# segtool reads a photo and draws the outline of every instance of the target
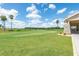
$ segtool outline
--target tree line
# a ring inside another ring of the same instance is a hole
[[[56,25],[56,27],[44,28],[35,28],[31,27],[33,28],[29,27],[24,28],[26,29],[57,29],[61,28],[57,25],[59,25],[59,20],[56,20],[57,27]],[[3,21],[3,26],[2,27],[4,32],[6,30],[5,26],[6,20],[7,22],[7,17],[3,15],[0,16],[2,23]],[[13,31],[12,21],[14,18],[14,16],[13,15],[9,15],[9,18],[11,22],[10,31]],[[0,26],[1,26],[1,25],[0,24]]]

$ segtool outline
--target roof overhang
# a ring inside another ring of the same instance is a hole
[[[75,20],[79,20],[79,12],[76,13],[71,15],[70,15],[67,17],[66,17],[64,22],[74,21]]]

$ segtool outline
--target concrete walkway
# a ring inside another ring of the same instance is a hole
[[[73,34],[71,35],[72,37],[73,49],[74,56],[79,56],[79,34]]]

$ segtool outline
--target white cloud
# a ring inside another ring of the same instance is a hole
[[[74,10],[73,10],[69,12],[69,14],[73,14],[74,12]]]
[[[18,14],[18,11],[14,9],[8,10],[9,9],[0,8],[0,16],[3,15],[5,15],[8,19],[9,21],[9,15],[13,15],[14,16],[14,20],[15,18]]]
[[[18,15],[18,11],[14,9],[12,9],[9,11],[9,15],[12,15],[16,17]]]
[[[79,10],[71,10],[69,13],[70,15],[76,13],[78,13],[79,11]]]
[[[68,8],[64,8],[62,9],[57,11],[57,14],[61,14],[65,12],[67,9]]]
[[[26,26],[26,22],[18,20],[13,20],[12,23],[12,28],[25,28]],[[5,27],[7,28],[11,28],[11,24],[10,20],[7,20],[5,23]],[[0,24],[2,24],[3,25],[2,21],[0,19]],[[27,26],[28,26],[28,25],[27,24]]]
[[[44,8],[44,12],[45,12],[49,9],[47,8],[54,9],[56,8],[55,4],[42,4],[42,8],[44,5],[48,5],[48,7],[46,8]]]
[[[26,11],[29,12],[31,12],[37,10],[35,5],[33,4],[29,7],[27,7]]]
[[[49,8],[44,8],[44,14],[48,9]]]
[[[40,19],[41,17],[39,14],[40,12],[33,3],[31,6],[26,8],[26,11],[29,13],[25,16],[28,18],[32,20]]]
[[[28,27],[41,27],[42,20],[38,20],[40,19],[36,20],[31,20],[25,25]]]
[[[58,23],[59,27],[63,27],[64,23],[63,19],[56,19],[52,20],[50,23],[49,21],[49,26],[52,27],[56,27],[57,26],[56,21],[57,20],[59,20],[59,25]]]
[[[45,21],[46,21],[50,20],[46,18]]]
[[[49,19],[45,19],[45,20],[44,22],[44,20],[31,20],[31,21],[27,23],[27,27],[38,27],[39,29],[39,27],[43,28],[52,27],[56,27],[57,26],[56,21],[57,20],[59,20],[60,21],[59,26],[59,27],[63,27],[64,23],[64,21],[61,21],[64,19],[54,19],[50,21],[48,21],[47,20]],[[46,23],[45,21],[47,21]]]
[[[49,19],[42,20],[42,16],[40,14],[39,16],[39,11],[33,3],[32,5],[26,8],[26,11],[29,13],[25,16],[30,19],[29,22],[28,21],[26,26],[29,27],[42,27],[44,28],[49,27],[56,27],[57,23],[56,25],[56,21],[57,19],[51,20],[53,21],[48,21]],[[53,4],[49,4],[49,8],[53,9],[55,9],[57,7]],[[45,12],[49,9],[48,8],[44,8],[44,12]],[[61,21],[60,21],[59,26],[62,27],[64,26],[62,24],[61,26]],[[64,11],[63,10],[63,12],[64,12]],[[61,19],[58,19],[59,20]],[[62,21],[62,23],[63,23],[63,22]]]
[[[41,7],[43,7],[47,5],[49,4],[47,3],[43,3],[42,2]]]
[[[26,11],[29,13],[25,16],[29,19],[30,19],[30,21],[27,25],[28,28],[29,26],[32,27],[39,27],[39,26],[41,22],[41,18],[42,18],[40,14],[39,16],[40,11],[38,10],[34,4],[30,5],[32,6],[26,8]]]
[[[49,23],[43,23],[42,22],[41,27],[45,28],[49,27]]]
[[[51,20],[53,21],[48,21],[49,19],[42,20],[42,18],[41,20],[42,16],[38,14],[41,12],[38,10],[34,4],[31,5],[31,6],[26,9],[26,10],[28,13],[26,16],[26,17],[32,19],[30,21],[26,23],[23,21],[17,20],[13,20],[13,28],[25,28],[25,26],[30,27],[45,27],[43,28],[50,27],[56,27],[56,20],[58,19]],[[10,14],[14,15],[16,17],[18,15],[18,11],[14,9],[8,10],[9,9],[0,8],[0,15],[6,15],[6,16]],[[6,23],[6,27],[9,28],[10,28],[11,24],[10,25],[10,20],[7,20]],[[61,27],[63,26],[63,21],[60,21],[62,22],[58,25]],[[1,24],[1,20],[0,22]],[[59,20],[60,20],[60,19],[59,18]],[[45,23],[45,21],[46,21],[46,22]]]
[[[53,4],[49,4],[49,8],[54,9],[57,7]]]
[[[14,22],[14,28],[24,28],[25,26],[25,22],[17,20],[14,20],[13,24]]]
[[[26,16],[26,17],[32,20],[36,20],[41,18],[41,16],[37,14],[31,14],[33,13],[29,14]]]
[[[13,22],[12,26],[13,24],[13,28],[25,28],[25,24],[26,26],[25,22],[18,20],[13,20],[12,24]],[[11,26],[11,25],[10,21],[6,21],[6,28],[10,28]]]
[[[40,20],[31,20],[32,25],[33,24],[38,24],[43,22]]]
[[[44,19],[48,22],[46,22],[43,20],[32,20],[28,22],[26,22],[18,20],[13,20],[13,28],[20,28],[31,27],[35,27],[39,28],[39,27],[43,28],[52,27],[56,27],[57,26],[56,21],[57,20],[59,20],[60,21],[59,26],[59,27],[63,27],[64,23],[63,19],[54,19],[50,21],[47,21],[50,19]],[[10,28],[11,24],[9,20],[6,22],[6,27],[9,28]]]
[[[15,20],[16,16],[18,15],[18,11],[14,9],[9,9],[11,10],[8,9],[0,8],[0,16],[3,15],[5,15],[7,18],[6,24],[6,28],[10,28],[11,24],[11,20],[9,19],[9,15],[13,15],[14,16],[14,20],[12,21],[13,23],[13,28],[24,28],[25,26],[25,22],[17,20]],[[2,21],[0,21],[1,25],[2,23]]]
[[[28,13],[37,14],[40,12],[33,3],[32,5],[26,8],[26,10]]]
[[[8,15],[9,10],[2,8],[0,8],[0,15]]]

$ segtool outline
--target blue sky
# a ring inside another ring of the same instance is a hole
[[[79,7],[78,9],[79,4],[77,3],[49,3],[51,4],[46,3],[42,4],[44,3],[34,3],[36,4],[28,3],[3,3],[5,4],[0,4],[1,9],[0,7],[0,9],[7,10],[11,11],[12,9],[16,11],[16,12],[13,13],[16,15],[15,18],[16,22],[20,22],[19,24],[20,25],[20,23],[23,24],[23,25],[19,27],[24,27],[26,25],[28,27],[55,27],[56,26],[55,22],[57,19],[61,21],[60,22],[59,26],[62,27],[63,27],[63,24],[64,18],[68,17],[67,16],[79,11]],[[15,28],[17,26],[18,28],[18,23],[17,25],[16,23]],[[10,25],[9,23],[8,25]],[[7,14],[7,11],[6,12]]]

